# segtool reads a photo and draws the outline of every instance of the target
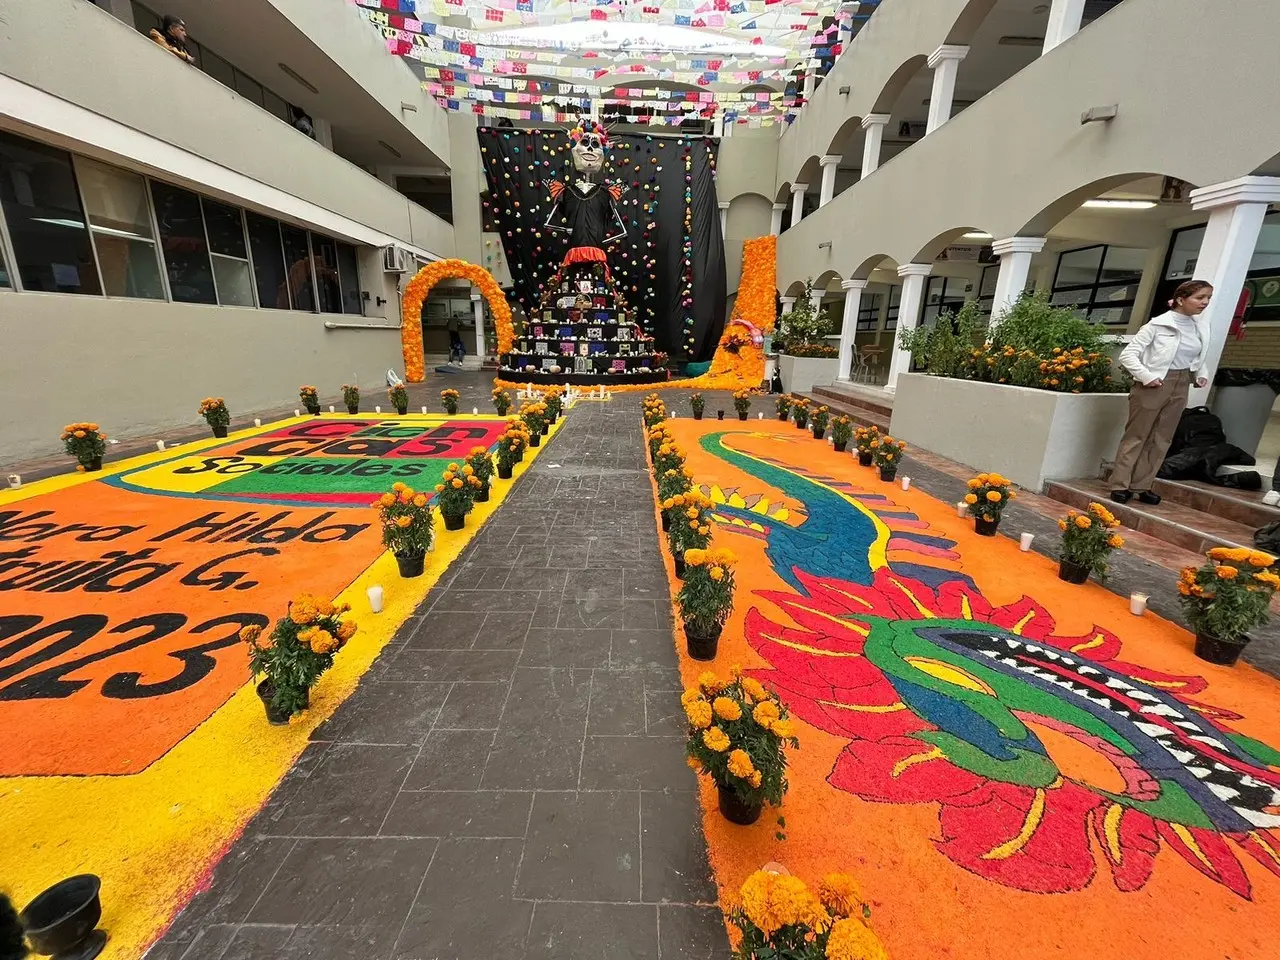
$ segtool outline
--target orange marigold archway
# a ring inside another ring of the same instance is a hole
[[[488,303],[494,318],[499,354],[510,352],[514,335],[511,309],[502,290],[493,276],[484,268],[460,259],[445,259],[431,263],[419,270],[406,286],[402,299],[402,344],[406,380],[414,384],[425,380],[425,360],[421,319],[423,305],[431,289],[443,279],[465,278],[478,288]]]

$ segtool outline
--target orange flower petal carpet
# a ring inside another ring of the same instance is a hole
[[[668,421],[699,486],[716,501],[714,545],[736,551],[738,594],[713,669],[723,673],[734,663],[775,690],[796,718],[801,749],[790,753],[790,790],[782,807],[744,829],[718,815],[713,786],[702,783],[705,829],[723,905],[732,904],[745,877],[772,860],[809,880],[839,869],[856,875],[874,907],[872,923],[894,960],[1019,960],[1082,956],[1254,960],[1274,957],[1280,920],[1280,801],[1280,682],[1245,665],[1223,669],[1195,659],[1190,634],[1157,616],[1130,616],[1126,601],[1097,585],[1073,586],[1056,579],[1056,564],[1004,538],[979,538],[953,508],[914,488],[905,491],[788,423],[737,423]],[[688,659],[678,636],[686,685],[708,666]]]
[[[85,871],[101,875],[108,958],[134,959],[159,935],[306,747],[309,735],[355,688],[361,675],[512,486],[495,478],[490,502],[476,504],[463,531],[446,532],[439,519],[425,577],[404,581],[383,545],[372,500],[398,480],[430,494],[446,466],[502,436],[505,419],[481,416],[353,416],[301,417],[119,463],[108,462],[103,472],[59,477],[0,493],[0,800],[0,884],[20,907],[57,880]],[[266,625],[285,614],[288,601],[302,590],[351,604],[359,630],[312,692],[311,706],[286,727],[268,727],[237,632],[246,624]],[[384,612],[372,615],[365,590],[375,583],[385,588]]]

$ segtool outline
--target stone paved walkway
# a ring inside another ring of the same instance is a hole
[[[210,890],[196,898],[150,955],[153,960],[503,960],[507,958],[703,960],[728,957],[727,942],[706,860],[693,774],[684,766],[678,669],[671,631],[668,589],[658,549],[637,399],[625,396],[610,403],[583,403],[366,676],[359,689],[326,725],[218,869]]]

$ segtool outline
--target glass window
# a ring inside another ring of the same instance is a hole
[[[1131,314],[1148,253],[1145,249],[1099,245],[1061,253],[1050,300],[1054,305],[1070,307],[1091,321],[1111,325],[1127,325]]]
[[[7,270],[3,247],[0,247],[0,287],[9,288],[12,284]]]
[[[1193,278],[1196,265],[1205,234],[1205,226],[1178,231],[1175,235],[1164,279],[1181,281]]]
[[[235,89],[235,70],[229,63],[206,48],[203,52],[202,68],[209,76],[230,88]]]
[[[289,122],[289,112],[287,102],[269,90],[264,87],[263,94],[263,105],[266,110],[278,118],[285,122]]]
[[[902,285],[892,285],[889,290],[889,299],[886,314],[885,330],[890,331],[896,329],[900,310],[900,304],[902,292]]]
[[[363,306],[359,278],[357,250],[353,246],[339,242],[337,247],[340,283],[342,298],[342,312],[348,314],[363,315]]]
[[[253,213],[245,213],[252,256],[254,280],[257,290],[259,306],[287,310],[290,306],[289,293],[279,223],[273,219]]]
[[[336,242],[332,239],[313,232],[311,238],[316,285],[319,303],[319,311],[323,313],[343,313],[342,294],[340,285]]]
[[[864,290],[860,304],[855,332],[875,332],[878,326],[879,317],[884,297],[879,293],[868,293]]]
[[[241,211],[237,208],[202,197],[202,204],[219,302],[221,305],[252,307],[256,306]]]
[[[1112,246],[1107,246],[1099,281],[1103,283],[1116,283],[1130,281],[1135,283],[1141,279],[1148,254],[1146,249]]]
[[[1101,245],[1063,253],[1060,255],[1057,273],[1054,284],[1055,288],[1076,285],[1090,285],[1096,282],[1104,253],[1106,248]]]
[[[178,302],[215,304],[217,299],[200,201],[195,193],[152,180],[152,194],[172,298]]]
[[[100,295],[100,283],[70,155],[60,150],[0,131],[0,206],[7,223],[14,256],[14,268],[25,290]]]
[[[307,231],[281,223],[280,228],[283,244],[288,286],[293,310],[315,311],[310,251]]]
[[[137,2],[133,2],[132,6],[134,23],[137,29],[145,34],[154,28],[159,30],[162,25],[162,18],[157,14]]]
[[[999,275],[999,264],[984,267],[981,277],[977,301],[980,312],[989,317],[993,311],[995,294]]]
[[[83,157],[76,157],[75,164],[88,215],[105,293],[109,296],[166,299],[158,261],[145,182],[142,177]]]
[[[234,72],[235,90],[242,96],[259,106],[263,106],[263,87],[251,78],[236,69]]]

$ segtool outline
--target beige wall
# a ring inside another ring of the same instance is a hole
[[[341,385],[356,380],[372,396],[384,382],[387,368],[403,369],[398,328],[326,331],[325,321],[352,321],[352,317],[49,294],[0,293],[0,380],[11,400],[9,415],[0,422],[0,458],[9,463],[59,454],[60,427],[76,420],[96,420],[111,437],[141,437],[164,429],[200,425],[196,409],[205,395],[223,396],[234,415],[296,404],[299,384],[315,384],[323,395],[339,394]]]
[[[761,128],[735,128],[731,137],[720,141],[716,170],[716,186],[718,201],[730,201],[741,194],[756,193],[768,197],[774,196],[778,147],[776,127]]]
[[[724,240],[727,290],[732,293],[737,291],[741,278],[743,245],[746,240],[767,235],[770,231],[772,207],[771,201],[757,193],[742,193],[733,198],[727,212]]]
[[[984,230],[997,237],[1042,234],[1086,198],[1141,174],[1169,174],[1202,186],[1252,173],[1280,152],[1280,127],[1259,120],[1280,114],[1280,85],[1257,83],[1257,64],[1273,62],[1273,38],[1280,33],[1280,8],[1266,0],[1241,0],[1215,8],[1213,31],[1204,31],[1203,8],[1194,0],[1128,0],[1068,42],[1038,60],[936,131],[782,235],[779,246],[779,285],[829,269],[844,277],[865,276],[873,259],[886,254],[902,264],[925,255],[966,227]],[[1119,103],[1119,118],[1108,124],[1080,125],[1080,113],[1093,105]],[[1177,116],[1196,116],[1196,136],[1170,139],[1171,97],[1176,90]],[[914,4],[907,0],[879,10],[858,42],[899,12]],[[1170,56],[1170,51],[1195,49],[1196,57]],[[830,250],[817,250],[823,240],[833,240]],[[818,95],[839,85],[828,80]]]

